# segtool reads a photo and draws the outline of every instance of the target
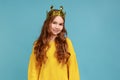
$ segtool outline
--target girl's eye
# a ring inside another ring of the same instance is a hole
[[[62,22],[61,24],[58,25],[63,26]]]

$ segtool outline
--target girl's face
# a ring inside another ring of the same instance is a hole
[[[64,25],[64,21],[61,16],[56,16],[54,20],[52,22],[50,28],[50,32],[51,30],[52,34],[56,36],[58,34],[62,31]]]

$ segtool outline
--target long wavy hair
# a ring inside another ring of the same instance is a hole
[[[52,23],[56,16],[51,16],[47,18],[45,19],[47,20],[45,20],[41,30],[40,36],[38,38],[35,42],[34,47],[34,54],[35,52],[37,62],[41,65],[41,64],[46,62],[47,58],[46,54],[47,50],[48,49],[50,45],[49,44],[50,39],[52,35],[52,32],[50,30],[50,24]],[[61,63],[66,64],[70,56],[70,54],[67,49],[68,49],[68,46],[66,41],[67,33],[66,29],[65,28],[65,18],[61,16],[63,18],[64,22],[63,28],[61,32],[59,33],[55,39],[55,47],[56,45],[55,57],[56,57],[58,62]]]

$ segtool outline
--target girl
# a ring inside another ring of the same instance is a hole
[[[78,66],[76,57],[74,49],[72,45],[72,44],[71,40],[67,37],[67,32],[65,28],[65,13],[63,11],[63,7],[61,6],[59,10],[57,9],[53,9],[53,6],[51,6],[51,10],[47,13],[47,16],[45,21],[43,25],[41,33],[39,37],[35,42],[33,47],[32,54],[31,53],[28,69],[28,80],[80,80],[80,78]]]

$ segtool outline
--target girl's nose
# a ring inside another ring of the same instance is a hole
[[[60,25],[56,24],[56,28],[59,28],[59,26]]]

